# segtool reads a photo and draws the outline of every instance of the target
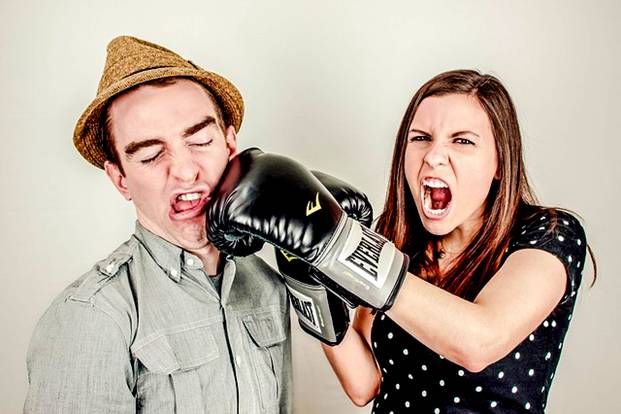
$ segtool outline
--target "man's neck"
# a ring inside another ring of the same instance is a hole
[[[214,275],[218,273],[221,269],[220,257],[221,257],[220,253],[213,245],[209,244],[208,245],[198,250],[193,251],[189,249],[189,252],[193,254],[199,258],[203,262],[204,271],[209,275]]]

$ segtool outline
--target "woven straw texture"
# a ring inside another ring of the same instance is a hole
[[[225,78],[201,68],[164,47],[131,36],[121,36],[112,40],[107,47],[107,57],[103,73],[97,91],[97,95],[78,120],[74,132],[73,140],[76,148],[85,159],[98,168],[102,168],[106,159],[101,129],[102,111],[109,99],[130,88],[145,82],[157,79],[171,77],[190,77],[206,86],[216,98],[222,110],[226,123],[233,126],[238,132],[242,122],[244,110],[243,100],[237,88]]]

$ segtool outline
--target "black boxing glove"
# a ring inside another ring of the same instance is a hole
[[[332,195],[304,166],[289,158],[273,154],[266,154],[255,147],[239,154],[230,161],[218,186],[213,193],[207,213],[207,234],[210,241],[220,250],[237,256],[242,253],[230,249],[230,240],[238,240],[248,234],[257,239],[263,240],[315,267],[319,272],[321,283],[341,296],[355,299],[353,303],[385,311],[390,308],[407,272],[408,258],[389,241],[346,215]]]
[[[318,280],[322,278],[314,267],[299,259],[275,248],[276,259],[279,271],[283,277],[293,306],[297,314],[300,327],[306,332],[328,345],[337,345],[342,341],[349,326],[350,321],[348,308],[342,299],[324,287]],[[372,207],[366,195],[360,192],[345,182],[324,173],[313,170],[312,174],[327,188],[343,209],[348,216],[369,227],[372,221]]]

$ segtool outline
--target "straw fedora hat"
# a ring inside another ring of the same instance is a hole
[[[109,99],[130,88],[145,82],[157,79],[171,77],[190,77],[206,86],[218,101],[227,125],[232,125],[237,132],[241,126],[244,110],[243,98],[235,86],[223,77],[203,69],[164,47],[131,36],[121,36],[113,39],[108,45],[106,61],[95,99],[86,109],[77,122],[74,132],[73,141],[76,148],[87,161],[99,168],[103,168],[106,157],[101,127],[102,111]]]

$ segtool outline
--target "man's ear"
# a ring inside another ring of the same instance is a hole
[[[235,156],[237,152],[237,138],[235,130],[233,126],[228,126],[225,131],[225,141],[229,155],[229,160]]]
[[[126,184],[126,180],[124,176],[121,172],[117,164],[113,163],[109,161],[105,161],[104,165],[104,169],[107,175],[112,182],[115,187],[127,201],[131,200],[131,196]]]

